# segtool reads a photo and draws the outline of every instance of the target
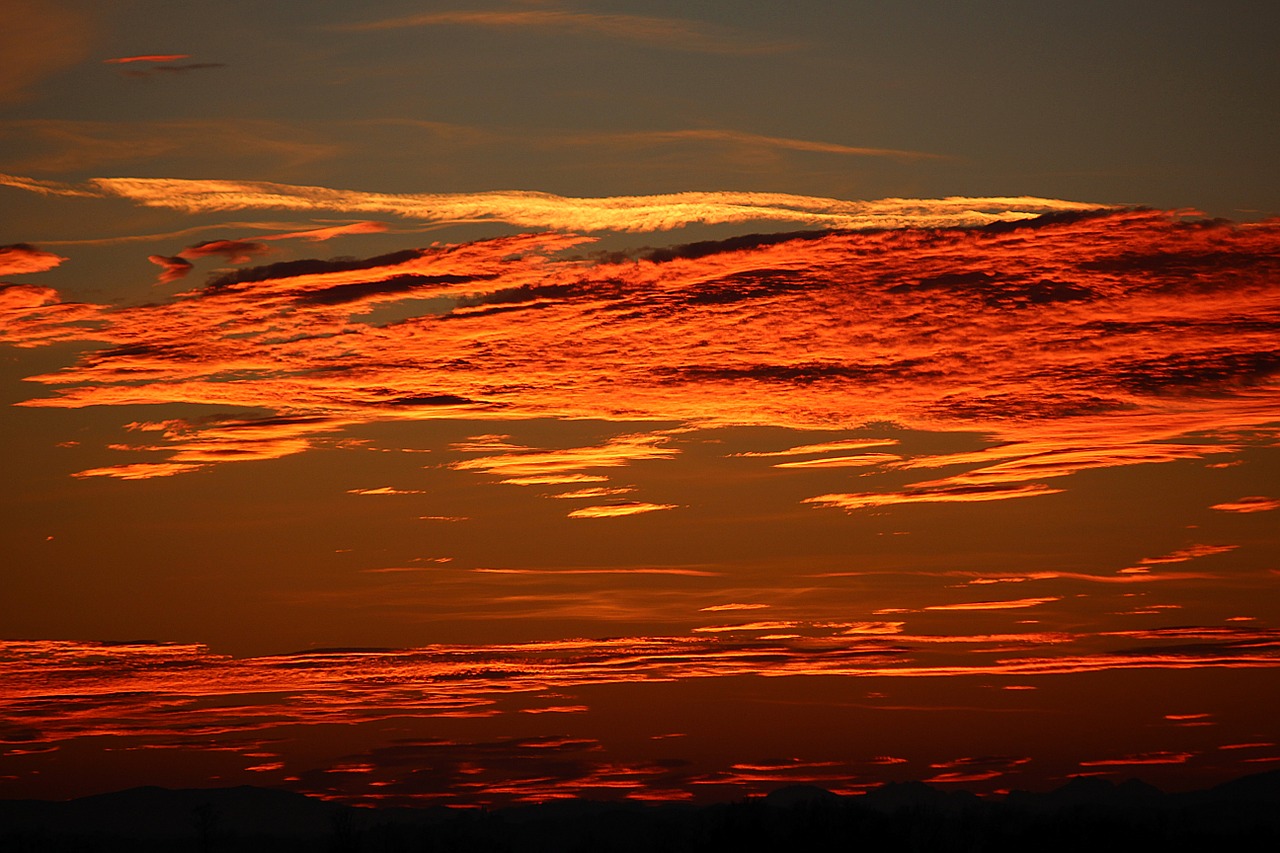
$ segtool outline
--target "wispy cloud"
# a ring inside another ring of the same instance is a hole
[[[161,178],[96,178],[83,185],[59,184],[0,174],[0,184],[37,192],[124,198],[145,206],[167,208],[192,213],[235,210],[274,209],[392,214],[422,221],[443,223],[502,222],[524,227],[577,231],[641,232],[673,229],[694,223],[731,223],[773,220],[829,228],[950,227],[1029,219],[1045,213],[1099,210],[1103,205],[1029,197],[914,199],[884,199],[877,201],[849,201],[776,193],[732,192],[690,192],[666,195],[569,198],[540,192],[508,191],[456,194],[391,194],[258,182]],[[329,149],[316,150],[303,144],[297,156],[325,156]],[[84,147],[84,157],[94,157],[93,145]],[[55,132],[57,123],[49,122],[48,131]],[[73,165],[84,166],[78,157]]]
[[[129,56],[105,59],[102,63],[109,64],[155,63],[167,63],[190,58],[190,54],[173,53],[175,54],[149,54]]]
[[[749,54],[772,53],[796,49],[798,45],[794,42],[756,38],[741,32],[692,20],[623,14],[604,14],[551,9],[506,9],[502,10],[462,10],[433,12],[344,25],[336,28],[348,32],[393,30],[426,27],[461,26],[521,30],[538,30],[582,36],[602,37],[645,44],[665,49],[720,54]]]
[[[267,158],[279,165],[294,166],[333,158],[344,150],[341,145],[315,138],[306,129],[271,120],[225,119],[174,119],[131,122],[58,119],[20,119],[0,120],[0,138],[19,143],[14,149],[28,153],[12,155],[2,163],[4,168],[20,171],[62,173],[125,164],[145,164],[157,158],[180,156],[203,156],[212,149],[220,151],[222,156]],[[102,195],[98,190],[35,182],[25,188],[38,192],[77,195],[87,192]],[[10,180],[0,176],[0,183],[20,187],[25,179]]]
[[[556,144],[565,145],[613,146],[631,148],[688,143],[696,143],[756,151],[785,151],[826,154],[839,156],[885,158],[905,162],[951,159],[945,155],[909,150],[848,145],[836,143],[772,136],[727,129],[693,128],[667,131],[639,131],[616,133],[583,133],[564,135],[555,138]]]
[[[319,650],[238,660],[195,644],[99,643],[37,640],[0,642],[0,673],[8,687],[0,697],[0,710],[7,719],[22,719],[26,734],[3,745],[25,751],[53,748],[83,738],[140,748],[190,749],[211,741],[231,751],[262,752],[262,742],[289,726],[348,726],[354,723],[507,714],[582,707],[563,694],[578,686],[756,675],[929,679],[1016,676],[1022,686],[1036,676],[1135,669],[1280,668],[1280,637],[1276,633],[1206,627],[1049,638],[996,636],[907,636],[895,633],[840,636],[787,620],[710,627],[688,635],[558,640],[490,645],[435,645],[417,649]],[[1007,772],[1026,763],[1026,755],[934,759],[933,769],[949,773]],[[1173,747],[1163,750],[1086,760],[1081,767],[1113,767],[1187,762],[1195,753]],[[736,771],[772,779],[829,766],[822,762],[738,759]],[[589,738],[540,739],[531,749],[592,748]],[[781,625],[807,635],[771,640],[759,634]],[[1244,758],[1263,742],[1227,743]],[[353,760],[344,765],[345,772],[358,772],[370,762]],[[685,789],[713,781],[684,778],[676,787]],[[898,760],[867,757],[868,768]],[[1147,643],[1139,648],[1128,646],[1135,638]]]
[[[521,447],[503,444],[501,453],[458,461],[450,464],[453,469],[483,472],[506,478],[502,482],[528,483],[530,478],[546,478],[539,481],[545,483],[562,482],[556,478],[562,475],[573,475],[597,469],[625,466],[641,460],[657,460],[674,458],[678,451],[669,445],[667,436],[660,434],[634,434],[615,437],[600,445],[547,450]]]
[[[834,493],[805,498],[804,502],[818,506],[852,510],[903,504],[924,503],[962,503],[996,501],[1055,494],[1063,491],[1038,484],[1031,484],[1012,487],[984,486],[966,486],[924,487],[895,492],[871,492],[846,494]]]
[[[1250,513],[1268,511],[1280,508],[1280,499],[1263,496],[1247,496],[1238,499],[1213,505],[1211,509],[1228,512],[1239,513]]]
[[[679,508],[674,504],[659,504],[635,501],[620,501],[608,504],[589,506],[576,509],[568,513],[568,518],[610,518],[634,515]]]
[[[923,609],[929,611],[982,611],[1024,609],[1058,601],[1061,597],[1051,596],[1049,597],[970,602],[966,602],[928,606]]]

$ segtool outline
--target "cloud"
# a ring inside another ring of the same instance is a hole
[[[667,445],[667,436],[655,433],[617,436],[600,445],[549,450],[541,450],[508,444],[503,436],[480,436],[454,446],[455,451],[499,451],[498,453],[450,463],[449,467],[458,470],[477,471],[501,477],[500,483],[511,485],[557,485],[588,482],[605,482],[608,478],[588,471],[625,466],[637,461],[673,459],[677,451]],[[675,504],[659,504],[640,501],[618,500],[606,504],[581,507],[566,513],[569,518],[610,518],[677,508]],[[551,495],[556,498],[579,498],[590,499],[634,491],[632,487],[616,488],[600,486]]]
[[[0,311],[13,314],[26,313],[33,309],[38,309],[58,302],[58,292],[52,288],[30,285],[0,284]]]
[[[224,257],[228,262],[237,264],[249,262],[254,256],[263,254],[269,251],[268,247],[260,243],[237,240],[215,240],[203,242],[190,246],[178,253],[179,257],[191,260],[215,255]]]
[[[1164,565],[1185,562],[1207,556],[1225,553],[1235,550],[1238,546],[1234,545],[1221,545],[1197,544],[1157,557],[1144,558],[1139,561],[1137,566],[1121,571],[1139,573],[1147,571],[1146,567],[1154,565]]]
[[[1248,513],[1268,511],[1280,508],[1280,499],[1263,496],[1246,496],[1234,501],[1225,502],[1213,505],[1211,509],[1228,512],[1239,513]]]
[[[1118,758],[1086,761],[1079,762],[1079,767],[1130,766],[1176,764],[1183,764],[1198,754],[1194,752],[1157,751],[1155,752],[1137,753]]]
[[[817,459],[801,460],[774,464],[773,467],[787,469],[814,468],[864,467],[889,464],[901,461],[902,457],[895,454],[878,453],[847,456],[823,457]]]
[[[743,623],[732,625],[725,625],[697,627],[692,630],[696,633],[752,632],[784,630],[796,628],[800,623],[793,621],[759,621],[761,622]]]
[[[433,12],[346,25],[336,28],[348,32],[392,30],[424,27],[457,26],[561,32],[573,35],[599,36],[651,45],[666,49],[718,54],[748,54],[773,53],[795,49],[795,43],[753,38],[729,29],[689,20],[622,14],[602,14],[550,9],[511,9],[507,10]]]
[[[635,487],[590,487],[561,493],[548,495],[548,497],[558,499],[591,499],[603,497],[608,497],[635,492]]]
[[[0,246],[0,275],[23,275],[43,272],[57,267],[68,258],[35,248],[27,244],[12,244]]]
[[[339,726],[346,730],[353,724],[501,714],[574,705],[563,693],[584,685],[748,676],[842,676],[848,678],[978,678],[1015,675],[1021,684],[1043,675],[1135,669],[1280,668],[1280,634],[1273,630],[1203,627],[1063,636],[1046,646],[1033,633],[1020,645],[1006,637],[868,635],[838,636],[838,629],[788,622],[736,625],[683,635],[460,645],[438,644],[415,649],[332,649],[245,658],[217,654],[198,644],[113,643],[43,640],[0,640],[7,689],[0,696],[0,716],[24,721],[19,736],[4,736],[23,750],[46,749],[93,737],[93,744],[138,748],[199,749],[214,745],[221,749],[261,752],[263,741],[299,726]],[[363,765],[421,774],[449,790],[451,777],[434,773],[427,753],[447,742],[433,740],[425,752],[402,741],[378,760],[353,756],[334,769],[353,774]],[[511,742],[522,755],[599,750],[591,739],[556,736]],[[979,756],[934,763],[947,772],[1003,771],[1023,764],[1022,756]],[[1081,762],[1088,767],[1181,763],[1192,755],[1177,751],[1156,751]],[[777,775],[806,762],[739,760],[739,772]],[[772,640],[758,635],[775,624],[786,624],[803,636]],[[553,765],[519,761],[523,765],[549,773]],[[1126,646],[1136,638],[1148,644],[1139,648]],[[1240,742],[1239,750],[1262,746]]]
[[[1028,598],[1013,600],[984,601],[927,606],[923,609],[927,611],[983,611],[1021,609],[1038,606],[1061,600],[1061,596],[1052,596],[1037,598]]]
[[[983,771],[955,771],[940,773],[925,779],[924,782],[931,784],[947,784],[968,783],[986,781],[1004,775],[1002,771],[994,770],[987,770]]]
[[[876,201],[846,201],[778,193],[732,192],[688,192],[668,195],[571,198],[530,191],[503,191],[449,194],[406,194],[376,193],[264,182],[159,178],[95,178],[82,185],[31,184],[30,179],[11,176],[0,183],[33,191],[123,198],[148,207],[167,208],[189,213],[237,210],[278,209],[392,214],[424,222],[447,223],[502,222],[522,227],[577,231],[639,232],[669,230],[695,223],[792,222],[818,227],[839,229],[974,226],[1030,219],[1052,212],[1078,213],[1106,209],[1106,205],[1027,197],[915,199],[884,199]],[[208,134],[247,133],[268,149],[275,125],[259,122],[211,128],[205,123],[167,124],[161,129],[198,134],[205,145]],[[54,134],[60,126],[57,122],[11,122],[0,127],[32,128]],[[83,149],[84,157],[103,156],[102,148],[111,148],[102,139]],[[120,156],[135,156],[133,140],[119,142]],[[98,135],[120,131],[115,124]],[[316,149],[313,156],[327,156],[327,150]],[[310,149],[303,147],[296,152],[302,158]],[[158,144],[174,146],[173,139]]]
[[[102,63],[109,64],[126,64],[142,62],[159,63],[172,62],[190,58],[190,54],[148,54],[146,55],[139,55],[105,59]]]
[[[676,504],[659,504],[635,501],[620,501],[604,505],[589,506],[576,509],[568,513],[568,518],[609,518],[633,515],[678,508]]]
[[[942,155],[907,150],[851,146],[833,143],[770,136],[724,129],[686,129],[666,131],[640,131],[621,133],[584,133],[558,137],[556,144],[635,147],[688,142],[695,142],[751,150],[789,151],[859,157],[886,158],[906,162],[950,159]]]
[[[893,446],[899,443],[897,439],[847,439],[841,440],[795,446],[780,451],[766,451],[744,452],[730,454],[735,457],[780,457],[806,455],[854,450],[863,450],[875,447]]]
[[[375,488],[361,488],[348,490],[348,494],[365,495],[396,495],[425,494],[424,490],[411,490],[399,489],[391,487],[377,487]]]
[[[1007,488],[992,486],[952,486],[928,488],[914,488],[908,491],[843,494],[834,493],[807,498],[803,502],[818,506],[851,510],[912,503],[958,502],[963,503],[1003,500],[1060,493],[1062,489],[1054,489],[1038,484],[1033,484]]]
[[[963,228],[907,228],[753,236],[656,252],[594,258],[568,254],[592,241],[579,235],[529,234],[408,249],[371,258],[293,261],[237,270],[155,304],[106,307],[62,303],[52,290],[5,290],[16,312],[0,334],[19,347],[74,340],[96,345],[59,370],[29,378],[49,390],[24,405],[64,407],[186,403],[282,413],[269,442],[231,441],[245,429],[194,421],[148,449],[171,452],[162,462],[200,464],[302,451],[350,424],[465,416],[490,420],[550,417],[627,423],[593,446],[535,449],[492,438],[453,450],[462,457],[444,464],[513,484],[600,483],[622,466],[674,459],[682,430],[751,425],[797,430],[852,431],[888,421],[903,428],[983,433],[984,450],[935,455],[862,453],[891,440],[860,437],[741,454],[733,465],[783,463],[778,475],[836,478],[844,465],[874,461],[875,477],[807,500],[810,505],[857,510],[909,503],[984,502],[1055,494],[1082,472],[1123,466],[1188,463],[1237,452],[1272,435],[1277,385],[1264,368],[1275,337],[1262,321],[1280,302],[1280,271],[1271,260],[1240,266],[1222,257],[1275,255],[1280,226],[1190,222],[1153,211],[1103,211]],[[1090,291],[1090,300],[1041,301],[991,298],[993,287],[1015,294],[1047,278]],[[995,271],[975,295],[961,284],[933,289],[925,300],[899,286],[982,270]],[[1094,269],[1105,258],[1126,258],[1124,274]],[[345,205],[337,191],[313,189],[324,204]],[[898,199],[884,211],[935,207]],[[1179,264],[1135,261],[1172,254],[1185,259]],[[284,187],[289,204],[312,192]],[[1134,380],[1150,369],[1159,382]],[[559,210],[582,213],[571,199]]]
[[[366,220],[351,223],[315,228],[309,228],[304,230],[259,237],[262,240],[272,240],[301,239],[314,242],[326,241],[338,237],[360,234],[382,233],[388,230],[388,226],[384,222]]]
[[[259,241],[225,240],[205,241],[189,246],[179,252],[176,256],[150,255],[147,260],[163,268],[157,283],[169,283],[184,278],[193,268],[192,260],[213,256],[220,256],[230,263],[237,264],[249,262],[256,256],[268,253],[270,249]],[[285,234],[271,239],[281,239]]]
[[[548,569],[478,568],[471,570],[478,573],[501,574],[565,576],[582,575],[607,575],[611,574],[628,575],[667,575],[697,577],[718,577],[720,572],[680,568],[653,568],[611,567],[609,568]]]
[[[227,119],[174,119],[130,122],[56,119],[0,119],[0,139],[12,140],[15,153],[4,161],[5,168],[20,171],[64,173],[129,163],[145,165],[159,158],[186,156],[202,157],[214,149],[224,158],[266,158],[275,165],[296,166],[336,157],[342,150],[340,146],[313,138],[305,128],[271,120]],[[0,177],[0,183],[47,194],[103,196],[101,188],[34,181],[16,176]]]
[[[181,257],[177,256],[149,255],[147,260],[161,267],[162,271],[158,277],[157,283],[164,284],[179,280],[185,277],[194,266],[191,262]]]
[[[158,422],[135,422],[124,425],[127,430],[148,433],[160,433],[165,443],[161,445],[112,445],[109,449],[130,452],[166,452],[168,461],[134,463],[90,469],[76,473],[77,477],[102,476],[133,480],[172,475],[192,471],[213,463],[275,459],[306,451],[322,444],[326,435],[337,431],[349,424],[316,416],[293,416],[246,418],[215,416],[199,419],[174,419]]]
[[[159,463],[136,463],[87,469],[77,472],[73,476],[80,478],[105,477],[126,480],[138,480],[172,476],[197,470],[204,466],[197,464],[166,462]]]

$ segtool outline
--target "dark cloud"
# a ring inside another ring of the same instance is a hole
[[[445,285],[459,285],[492,279],[496,276],[475,276],[446,274],[438,275],[418,275],[406,274],[380,281],[343,284],[309,292],[299,297],[297,301],[304,305],[337,305],[362,301],[374,296],[381,296],[410,292],[414,290]]]
[[[193,267],[191,262],[181,257],[175,256],[149,255],[147,260],[161,267],[162,271],[157,280],[158,283],[169,283],[184,278]]]
[[[302,276],[370,269],[396,265],[421,257],[424,250],[408,249],[366,259],[344,257],[327,260],[309,259],[283,262],[228,272],[210,279],[206,286],[211,289],[224,288],[236,285],[270,280],[295,278]]]
[[[1021,276],[979,271],[949,272],[921,279],[913,284],[897,284],[887,288],[890,293],[911,294],[944,291],[960,296],[973,296],[993,307],[1022,307],[1048,305],[1053,303],[1086,301],[1097,298],[1098,294],[1089,287],[1074,283],[1047,279],[1028,281]]]

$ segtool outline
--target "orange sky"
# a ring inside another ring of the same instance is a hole
[[[1280,656],[1277,427],[1280,398],[1280,225],[1259,184],[1146,138],[1148,152],[1101,148],[1081,126],[1073,149],[1029,110],[983,147],[944,122],[889,111],[960,73],[927,25],[917,64],[869,71],[839,49],[860,26],[898,32],[894,13],[829,12],[826,22],[767,24],[765,4],[690,12],[628,4],[516,3],[460,12],[387,2],[361,15],[325,2],[305,27],[283,14],[227,19],[256,54],[213,32],[176,37],[183,12],[144,2],[111,27],[88,4],[18,4],[13,19],[48,39],[48,51],[9,53],[0,130],[0,373],[6,391],[5,593],[0,620],[0,797],[70,797],[136,785],[268,785],[360,802],[502,804],[569,796],[723,800],[808,781],[846,794],[909,778],[984,792],[1054,786],[1082,772],[1185,789],[1276,766],[1280,733],[1271,715]],[[733,69],[767,101],[776,76],[798,84],[816,67],[828,97],[861,80],[865,122],[747,108],[700,93],[704,80]],[[1152,24],[1171,41],[1128,47],[1157,65],[1175,48],[1214,92],[1220,80],[1190,49],[1217,26],[1182,11]],[[465,41],[494,63],[451,85],[383,92],[394,80],[462,72],[459,55],[409,50],[411,37]],[[1066,116],[1085,91],[1013,55],[1005,88],[1034,77]],[[1084,26],[1072,12],[1021,13],[1008,25],[1049,52],[1068,49],[1044,28]],[[1241,107],[1217,125],[1250,163],[1255,115]],[[622,92],[635,109],[586,122],[560,110]],[[662,104],[642,80],[660,59],[690,83]],[[1172,96],[1135,66],[1129,110]],[[562,50],[610,75],[617,92],[573,78]],[[324,100],[307,88],[319,77],[370,97]],[[503,99],[537,80],[537,117]],[[1094,131],[1125,111],[1114,93],[1099,102]],[[1188,94],[1191,135],[1217,114]],[[1248,69],[1254,44],[1246,37],[1231,60]],[[986,24],[975,38],[1003,44],[1000,25]],[[279,106],[269,119],[238,90]]]

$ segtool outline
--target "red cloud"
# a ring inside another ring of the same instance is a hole
[[[331,423],[469,416],[517,418],[541,416],[832,429],[887,419],[908,427],[986,431],[1005,442],[981,452],[902,460],[865,454],[806,459],[801,470],[867,462],[910,470],[949,467],[957,470],[889,492],[839,492],[809,498],[814,505],[856,509],[905,503],[990,501],[1053,494],[1058,482],[1080,471],[1122,465],[1173,463],[1236,450],[1243,430],[1268,428],[1276,397],[1274,340],[1250,319],[1275,310],[1280,298],[1275,258],[1280,224],[1187,223],[1150,211],[1066,215],[990,228],[775,235],[665,250],[646,259],[584,261],[561,256],[585,238],[562,235],[526,235],[400,252],[365,261],[300,261],[238,271],[166,304],[75,311],[38,309],[4,334],[20,346],[72,339],[104,341],[109,347],[55,373],[33,378],[58,390],[27,405],[69,406],[181,402],[284,411]],[[605,459],[660,459],[673,453],[654,435],[589,458],[524,448],[502,449],[458,467],[501,474],[510,483],[600,482]],[[369,314],[378,306],[429,298],[452,300],[452,309],[379,324]],[[263,244],[219,240],[183,254],[221,253],[242,261]],[[869,447],[858,439],[856,446],[802,446],[785,452],[799,456]],[[317,189],[306,192],[339,205],[345,197]],[[1210,441],[1176,441],[1192,433],[1219,437]]]
[[[0,275],[22,275],[43,272],[59,266],[67,258],[23,244],[0,246]]]
[[[1225,502],[1213,505],[1210,509],[1238,513],[1248,513],[1268,511],[1280,508],[1280,499],[1263,496],[1247,496],[1234,501]]]
[[[190,58],[190,54],[149,54],[106,59],[102,61],[106,64],[126,64],[140,62],[171,62]]]
[[[162,267],[162,271],[156,283],[170,283],[186,276],[193,266],[190,262],[179,256],[148,255],[148,261]]]
[[[200,243],[189,247],[178,253],[179,257],[189,260],[216,255],[222,256],[229,262],[238,264],[248,262],[258,255],[268,252],[268,248],[260,243],[238,240],[215,240]]]

